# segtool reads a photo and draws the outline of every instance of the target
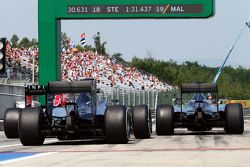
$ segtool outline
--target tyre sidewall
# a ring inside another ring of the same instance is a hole
[[[243,109],[242,104],[238,103],[235,103],[231,104],[227,104],[225,108],[225,130],[227,133],[236,134],[242,134],[244,131],[244,124]]]
[[[174,109],[172,105],[158,105],[156,109],[156,133],[159,135],[172,135],[174,132]]]
[[[106,108],[105,113],[105,132],[106,142],[112,144],[118,144],[116,143],[123,144],[128,143],[130,136],[130,120],[129,115],[127,111],[125,106],[117,105],[113,106],[110,106]]]
[[[45,138],[41,133],[41,127],[42,121],[44,114],[41,107],[29,107],[31,108],[26,108],[21,112],[19,122],[19,132],[20,140],[23,145],[39,145],[43,144]]]
[[[136,138],[149,138],[151,136],[152,128],[151,114],[149,110],[148,109],[147,105],[138,105],[140,106],[135,106],[132,110],[132,116],[133,128],[134,134]]]
[[[4,116],[4,131],[7,138],[17,138],[19,137],[18,130],[18,126],[19,116],[21,112],[21,109],[17,108],[10,108],[6,110]]]

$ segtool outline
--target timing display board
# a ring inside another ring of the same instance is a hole
[[[92,18],[207,18],[213,15],[214,11],[214,0],[146,0],[148,1],[142,0],[104,0],[106,1],[100,0],[54,0],[55,8],[55,14],[59,17],[65,19],[79,19],[79,17]]]
[[[207,18],[214,15],[214,0],[38,0],[38,24],[39,54],[39,84],[47,85],[48,81],[53,81],[60,80],[61,62],[60,63],[61,45],[60,41],[61,27],[61,20],[66,19],[139,19],[137,18],[146,19],[157,19],[180,18]]]
[[[136,5],[69,5],[67,9],[68,14],[117,14],[115,15],[124,14],[162,14],[163,16],[167,14],[199,14],[203,13],[204,9],[203,11],[204,5],[202,4],[158,4],[160,5],[150,4],[138,5],[134,4]]]

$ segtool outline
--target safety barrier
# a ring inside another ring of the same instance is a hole
[[[15,107],[16,103],[16,101],[19,101],[24,100],[24,96],[25,88],[24,86],[20,86],[16,85],[14,86],[12,85],[0,84],[0,119],[1,121],[4,117],[4,113],[7,108]]]

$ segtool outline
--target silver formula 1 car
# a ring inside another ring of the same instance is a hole
[[[88,80],[67,82],[65,81],[61,81],[49,82],[47,86],[29,86],[26,88],[25,95],[26,99],[25,102],[26,106],[24,109],[12,108],[7,109],[5,113],[4,127],[5,133],[8,138],[20,138],[22,145],[42,145],[46,136],[54,136],[61,140],[86,139],[94,139],[98,138],[105,139],[107,143],[128,143],[132,129],[136,138],[149,138],[151,135],[151,125],[149,119],[149,109],[145,106],[135,106],[132,110],[122,105],[116,105],[108,106],[106,102],[98,100],[95,80],[89,79]],[[39,107],[31,107],[32,101],[32,96],[42,95],[45,96],[46,105]]]
[[[226,133],[237,134],[242,134],[244,130],[243,109],[241,103],[229,104],[218,104],[218,89],[217,84],[211,83],[192,83],[188,84],[181,84],[181,98],[177,100],[176,105],[158,105],[156,111],[156,133],[159,135],[170,135],[174,134],[174,128],[186,128],[192,131],[205,131],[212,130],[213,127],[220,127],[224,128]],[[183,97],[187,94],[192,94],[191,100],[185,101]],[[212,95],[217,97],[212,100],[207,98],[206,95]]]

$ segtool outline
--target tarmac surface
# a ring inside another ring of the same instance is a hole
[[[184,129],[176,129],[174,135],[170,136],[158,136],[154,133],[150,139],[138,140],[132,136],[128,144],[121,144],[117,145],[107,144],[101,140],[68,141],[64,142],[58,140],[54,138],[47,138],[44,145],[35,147],[31,146],[22,146],[19,140],[15,139],[7,139],[2,131],[0,133],[0,166],[19,167],[21,166],[26,167],[57,167],[82,166],[95,167],[140,166],[157,166],[198,167],[224,166],[231,167],[250,167],[250,119],[249,115],[245,115],[245,132],[241,135],[226,135],[223,129],[214,129],[208,132],[191,132]]]

